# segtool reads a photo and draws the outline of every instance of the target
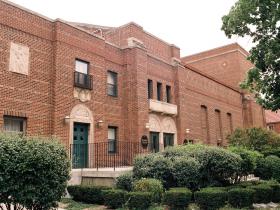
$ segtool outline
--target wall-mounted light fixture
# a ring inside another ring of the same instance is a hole
[[[190,129],[187,128],[186,131],[187,135],[188,134],[190,133]]]
[[[145,128],[148,129],[150,128],[150,124],[148,123],[146,123]]]
[[[70,116],[65,116],[64,121],[65,124],[69,124],[70,122]]]
[[[96,124],[98,128],[103,127],[101,126],[105,123],[104,122],[103,120],[98,120]]]

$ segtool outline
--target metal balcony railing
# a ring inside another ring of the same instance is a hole
[[[77,87],[81,88],[86,89],[92,90],[93,86],[92,88],[92,75],[82,73],[75,71],[74,74],[74,86]]]

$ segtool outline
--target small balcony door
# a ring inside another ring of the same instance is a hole
[[[73,134],[72,156],[72,167],[75,168],[86,168],[88,164],[88,124],[78,123],[74,123]]]
[[[163,134],[164,140],[164,148],[170,146],[174,146],[174,134],[169,133],[165,133]]]
[[[152,152],[159,152],[159,133],[157,132],[150,132],[150,148]]]

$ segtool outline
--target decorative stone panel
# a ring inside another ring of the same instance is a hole
[[[74,98],[78,99],[82,102],[86,102],[91,100],[91,91],[89,90],[79,88],[75,87],[74,90]]]
[[[10,52],[10,56],[9,71],[14,72],[21,74],[28,75],[29,67],[29,48],[26,46],[19,44],[11,42]]]

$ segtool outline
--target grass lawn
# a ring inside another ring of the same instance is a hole
[[[88,204],[80,202],[77,202],[71,199],[67,198],[62,198],[59,204],[59,207],[67,210],[84,210],[84,209],[88,210],[92,210],[105,209],[105,208],[106,207],[102,208],[103,206],[92,204]]]

